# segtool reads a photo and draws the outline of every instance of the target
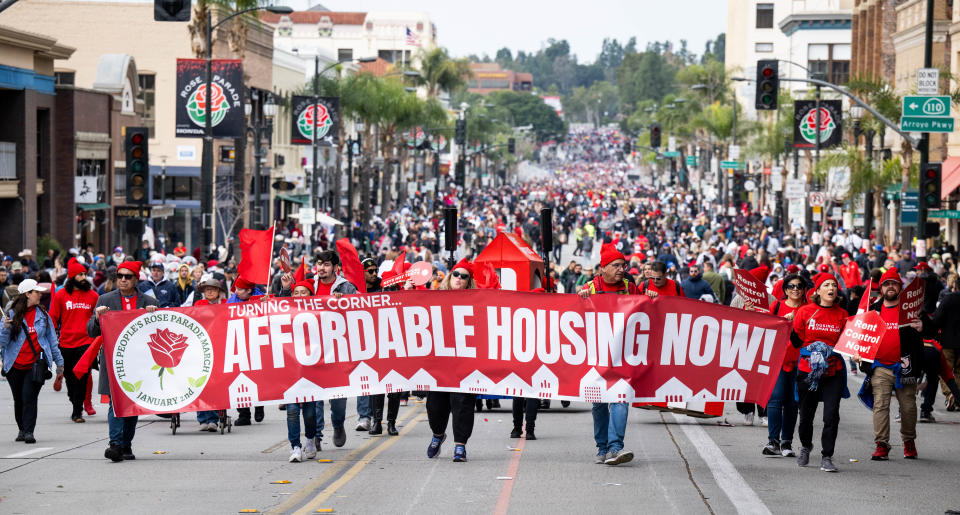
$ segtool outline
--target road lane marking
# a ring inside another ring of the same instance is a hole
[[[725,494],[740,514],[767,514],[771,513],[760,498],[739,473],[735,467],[716,444],[697,422],[692,423],[674,412],[674,417],[683,430],[688,439],[694,446],[710,470],[716,483]]]
[[[54,449],[53,447],[39,447],[17,453],[6,456],[6,458],[20,458],[28,456],[37,453],[47,451]]]
[[[501,489],[494,511],[494,515],[503,515],[507,513],[509,506],[513,486],[516,480],[519,463],[521,457],[525,446],[526,438],[520,439],[520,441],[516,451],[514,452],[505,475],[506,479]]]
[[[403,434],[407,433],[428,415],[424,410],[406,425],[401,433],[398,437],[391,437],[381,443],[375,447],[356,463],[339,478],[301,508],[294,513],[300,515],[308,513],[314,513],[318,506],[328,500],[337,490],[355,477],[377,456],[382,452],[397,442]]]
[[[301,505],[308,496],[315,491],[331,480],[348,467],[351,461],[379,442],[379,439],[370,439],[366,443],[350,452],[345,456],[326,469],[323,473],[300,490],[295,493],[282,503],[274,508],[269,509],[269,513],[287,513]],[[419,411],[415,405],[414,409],[407,410],[398,418],[397,423],[401,424],[411,417]]]

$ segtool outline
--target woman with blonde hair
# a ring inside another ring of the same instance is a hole
[[[474,421],[474,406],[477,395],[457,392],[428,391],[426,406],[429,423],[433,436],[427,450],[427,458],[434,458],[439,454],[441,446],[446,439],[446,431],[448,422],[452,415],[454,442],[454,462],[467,462],[465,446],[472,433]],[[457,263],[444,278],[438,290],[455,290],[476,289],[473,264],[464,259]]]

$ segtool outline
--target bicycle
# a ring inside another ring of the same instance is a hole
[[[173,435],[176,435],[177,430],[180,426],[180,413],[171,414],[170,421],[170,428]]]

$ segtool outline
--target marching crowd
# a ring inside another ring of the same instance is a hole
[[[638,185],[622,155],[623,139],[614,129],[571,132],[566,139],[542,150],[548,173],[509,184],[435,198],[417,192],[396,209],[365,224],[355,223],[344,231],[361,256],[366,291],[381,291],[396,269],[383,263],[404,260],[403,270],[422,260],[432,265],[433,277],[423,286],[404,281],[387,289],[467,289],[492,286],[472,261],[500,232],[510,231],[544,254],[544,241],[554,241],[542,290],[588,296],[601,293],[683,297],[746,309],[767,311],[792,322],[791,343],[767,406],[737,403],[746,423],[767,425],[768,440],[760,455],[794,457],[806,467],[813,449],[813,420],[818,410],[823,411],[820,470],[837,472],[832,459],[840,421],[840,400],[847,397],[847,373],[865,376],[859,396],[873,411],[875,460],[889,459],[891,396],[897,399],[904,458],[917,459],[917,422],[936,422],[933,412],[939,389],[947,412],[960,410],[960,320],[960,288],[955,245],[946,242],[919,259],[900,243],[885,245],[870,235],[824,223],[809,234],[799,226],[780,232],[772,215],[745,204],[727,207],[697,191],[668,187],[657,179],[649,186]],[[52,378],[55,391],[66,383],[71,419],[78,424],[93,414],[91,369],[105,369],[98,319],[104,312],[257,301],[269,290],[237,275],[232,245],[189,251],[181,242],[167,250],[146,239],[130,256],[120,246],[104,256],[93,248],[71,249],[62,256],[51,250],[39,264],[29,249],[3,257],[0,269],[4,322],[0,337],[4,375],[13,395],[19,442],[36,443],[37,397],[45,381]],[[274,250],[285,247],[303,268],[296,274],[282,271],[277,262],[269,291],[278,296],[351,295],[359,290],[341,272],[341,258],[333,247],[333,227],[322,232],[314,249],[296,224],[290,223],[279,228]],[[412,392],[425,397],[431,435],[426,456],[438,457],[451,425],[454,461],[467,461],[466,447],[481,400],[468,393]],[[863,305],[879,313],[888,327],[875,362],[850,362],[832,350],[847,319]],[[597,464],[620,465],[634,458],[624,441],[629,405],[594,403],[592,410]],[[322,447],[323,401],[284,405],[292,462],[313,458]],[[398,435],[397,413],[410,394],[391,393],[357,398],[357,430],[378,434]],[[104,456],[114,461],[135,459],[132,446],[137,417],[117,417],[108,406],[109,445]],[[512,438],[534,439],[539,400],[514,398]],[[925,282],[924,305],[919,321],[899,323],[899,294],[912,280]],[[759,306],[735,292],[734,269],[746,270],[768,289],[768,303]],[[329,400],[334,446],[346,444],[346,399]],[[444,245],[444,207],[459,208],[457,250],[447,253]],[[263,421],[264,407],[238,409],[235,426]],[[220,415],[215,411],[197,413],[200,431],[216,431]],[[541,209],[552,208],[552,234],[543,234]],[[107,374],[99,373],[98,394],[110,396]],[[563,249],[572,250],[572,260],[560,264]],[[793,446],[795,431],[801,444]]]

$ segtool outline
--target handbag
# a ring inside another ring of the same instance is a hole
[[[41,385],[48,379],[52,378],[52,373],[49,369],[49,363],[43,349],[36,346],[30,336],[30,332],[24,323],[25,339],[30,345],[37,359],[33,364],[30,370],[29,378],[36,384]]]

